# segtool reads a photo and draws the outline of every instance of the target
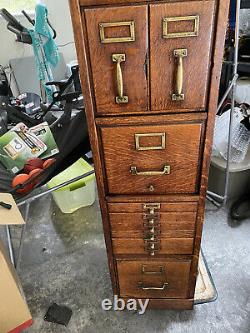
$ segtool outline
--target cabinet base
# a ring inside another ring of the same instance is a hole
[[[148,304],[147,309],[158,309],[177,310],[192,310],[194,305],[194,300],[192,299],[150,299]],[[130,298],[122,298],[126,301]]]

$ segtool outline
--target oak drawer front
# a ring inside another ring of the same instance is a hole
[[[150,5],[150,62],[151,84],[151,106],[152,110],[174,110],[179,109],[185,111],[189,109],[196,110],[200,110],[205,109],[206,105],[210,66],[210,59],[215,1],[196,1],[192,2],[185,2]]]
[[[201,150],[202,122],[198,123],[180,123],[164,125],[101,127],[101,135],[108,188],[109,194],[153,194],[186,193],[196,193],[198,188]]]
[[[148,92],[145,61],[146,61],[148,32],[147,6],[130,6],[128,7],[117,7],[93,9],[89,9],[85,10],[85,14],[87,27],[90,53],[90,58],[94,84],[94,88],[97,114],[121,113],[135,111],[146,111],[148,108]],[[117,69],[119,73],[117,79]]]
[[[138,261],[118,260],[117,265],[120,293],[121,297],[152,298],[186,298],[188,294],[189,276],[190,272],[191,260],[161,261]]]
[[[135,255],[139,254],[151,255],[151,253],[154,253],[154,256],[158,255],[170,254],[185,255],[185,254],[189,255],[193,254],[193,248],[194,238],[168,238],[166,239],[162,238],[160,239],[155,237],[153,242],[149,239],[147,243],[144,239],[132,238],[113,238],[112,240],[113,246],[113,250],[115,255],[133,254]]]
[[[177,212],[170,213],[162,212],[157,215],[153,215],[158,219],[160,227],[160,236],[163,238],[190,238],[194,237],[196,217],[196,213],[186,212],[175,213]],[[149,219],[149,215],[144,214],[140,213],[110,213],[109,216],[111,226],[112,238],[142,238],[146,231],[147,225],[147,220]]]

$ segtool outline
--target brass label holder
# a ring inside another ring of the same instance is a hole
[[[126,58],[125,54],[112,54],[112,60],[115,64],[116,62],[116,81],[118,96],[116,96],[116,102],[117,104],[121,104],[128,103],[128,96],[124,96],[123,93],[123,77],[121,67],[121,62],[125,62]]]
[[[157,150],[162,150],[166,148],[166,134],[164,133],[144,133],[140,134],[136,133],[135,136],[135,144],[136,150],[140,151]],[[144,137],[160,137],[161,139],[161,144],[158,146],[141,146],[140,143],[140,139]]]
[[[144,264],[141,269],[142,281],[138,282],[138,288],[144,290],[157,290],[161,291],[165,290],[168,286],[170,284],[166,281],[167,279],[166,272],[164,268],[161,266],[158,267],[158,270],[151,271],[147,270],[146,266]],[[159,286],[155,285],[151,285],[145,284],[145,277],[148,277],[146,276],[151,277],[158,277],[159,275],[160,280],[160,284]]]
[[[99,30],[101,43],[107,44],[108,43],[115,43],[134,42],[135,40],[135,22],[133,21],[127,21],[125,22],[117,22],[103,23],[99,23]],[[121,27],[123,26],[128,26],[129,28],[130,34],[129,36],[121,37],[105,37],[105,28],[114,28]]]
[[[171,17],[167,17],[163,18],[163,38],[168,38],[166,39],[174,38],[178,38],[197,37],[199,34],[199,30],[200,20],[199,15],[193,15],[191,16],[187,16]],[[192,31],[174,32],[169,32],[169,24],[173,22],[180,22],[182,21],[193,21],[194,23],[194,28]]]
[[[188,53],[187,54],[187,49],[177,49],[175,50],[174,51],[174,56],[177,60],[177,64],[175,88],[175,93],[172,94],[172,100],[175,101],[183,101],[185,97],[185,96],[183,93],[183,84],[184,80],[183,71],[183,58],[186,57],[187,57]]]

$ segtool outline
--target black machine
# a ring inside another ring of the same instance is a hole
[[[57,89],[53,96],[53,102],[49,105],[42,104],[39,96],[31,93],[26,93],[14,98],[8,94],[0,96],[0,135],[3,135],[10,127],[22,121],[26,126],[31,127],[47,120],[59,149],[59,153],[55,156],[56,162],[40,174],[36,187],[43,185],[58,173],[62,171],[90,151],[90,147],[87,126],[79,77],[79,66],[72,67],[72,74],[68,80],[56,82],[48,82],[47,85],[54,85]],[[17,41],[31,45],[32,41],[27,29],[22,25],[6,10],[2,9],[0,13],[8,23],[7,28],[17,36]],[[6,170],[4,166],[0,162],[0,192],[6,192],[14,194],[17,198],[21,196],[15,191],[23,187],[20,185],[16,188],[12,188],[12,180],[15,175]],[[24,15],[33,26],[35,22],[23,11]],[[54,33],[54,39],[56,36],[56,32],[48,21]],[[28,182],[26,182],[22,185],[26,186]]]

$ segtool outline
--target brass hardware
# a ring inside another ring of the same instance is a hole
[[[167,17],[163,19],[163,38],[173,38],[192,37],[196,37],[199,35],[199,31],[200,19],[198,15],[195,15],[191,16],[171,17]],[[182,21],[194,21],[194,28],[192,31],[174,32],[169,32],[169,23],[172,22],[179,22]]]
[[[157,237],[156,239],[154,234],[152,235],[147,235],[147,236],[145,239],[144,237],[144,241],[148,242],[152,242],[157,241]]]
[[[116,72],[117,88],[118,96],[116,96],[116,103],[119,104],[124,103],[128,103],[128,96],[123,96],[123,79],[121,67],[121,62],[125,62],[126,58],[125,54],[112,54],[112,60],[115,64],[116,62]]]
[[[135,142],[136,150],[140,151],[155,150],[162,150],[166,148],[166,134],[164,133],[144,133],[140,134],[135,134]],[[140,138],[143,137],[160,137],[161,139],[161,144],[158,146],[140,146]]]
[[[143,227],[147,230],[145,230],[146,233],[146,231],[150,233],[149,229],[152,229],[153,226],[155,229],[155,233],[157,232],[158,235],[160,232],[159,227],[160,229],[161,224],[158,222],[157,222],[153,224],[143,223]]]
[[[157,209],[160,209],[161,205],[160,203],[145,203],[147,204],[143,204],[143,209],[155,209],[153,210]]]
[[[130,167],[130,171],[132,175],[136,175],[141,176],[141,175],[146,176],[151,176],[166,175],[170,174],[170,166],[165,164],[162,171],[138,171],[136,166],[132,166]]]
[[[144,234],[148,237],[153,236],[151,235],[158,236],[161,234],[160,228],[160,225],[157,225],[153,227],[154,229],[154,231],[152,231],[152,227],[146,224],[143,225],[144,229]]]
[[[143,290],[164,290],[168,285],[168,283],[167,282],[163,283],[161,287],[146,286],[142,283],[144,282],[139,282],[138,285],[138,287],[142,289]],[[153,253],[152,255],[154,255]]]
[[[144,264],[142,267],[141,273],[142,271],[142,274],[147,275],[161,275],[165,274],[165,272],[163,266],[159,266],[159,271],[148,271],[147,272],[146,267]]]
[[[160,214],[156,212],[153,214],[144,214],[143,217],[144,220],[148,220],[149,224],[154,225],[156,223],[158,223],[160,216]]]
[[[151,256],[154,256],[155,254],[154,250],[153,252],[152,250],[150,253]]]
[[[187,57],[187,49],[177,49],[175,50],[174,51],[174,57],[178,58],[177,59],[176,81],[175,85],[176,85],[175,89],[176,91],[172,96],[172,100],[175,101],[183,101],[184,99],[184,94],[182,93],[183,87],[183,57]]]
[[[151,184],[148,188],[150,192],[153,192],[155,189],[153,185]]]
[[[164,266],[159,266],[159,270],[157,271],[146,271],[146,266],[143,265],[142,268],[142,274],[143,278],[145,275],[158,275],[162,277],[163,278],[165,277],[166,279],[166,273],[163,267]],[[164,281],[160,287],[152,286],[146,286],[145,287],[144,282],[142,279],[142,282],[138,282],[138,287],[144,290],[164,290],[168,285],[168,283]],[[151,251],[150,254],[152,256],[154,256],[154,251]]]
[[[153,239],[155,240],[145,239],[144,238],[145,244],[145,251],[149,251],[153,250],[156,251],[160,251],[161,247],[160,244],[160,240],[156,238]]]
[[[115,43],[130,42],[134,42],[135,40],[135,22],[133,21],[128,21],[126,22],[116,22],[104,23],[100,23],[99,26],[100,37],[101,43]],[[124,37],[105,37],[105,28],[116,27],[120,27],[123,26],[128,26],[130,30],[130,36]]]

